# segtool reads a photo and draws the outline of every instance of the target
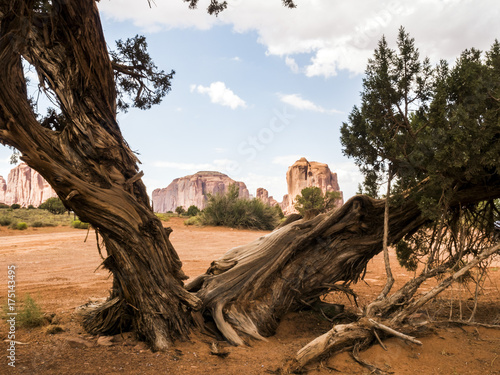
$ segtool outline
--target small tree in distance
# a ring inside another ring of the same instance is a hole
[[[301,194],[296,197],[296,202],[295,207],[302,216],[307,219],[314,217],[321,213],[329,211],[335,207],[335,201],[339,199],[341,195],[337,192],[326,192],[325,195],[319,187],[307,187],[301,190]]]
[[[180,216],[186,213],[186,212],[183,206],[178,206],[177,208],[176,206],[175,212]]]
[[[193,216],[197,216],[200,211],[198,207],[194,205],[190,205],[187,211],[187,215],[192,217]]]
[[[38,207],[41,209],[43,209],[48,211],[53,214],[61,214],[66,213],[67,209],[59,198],[55,197],[48,199]]]

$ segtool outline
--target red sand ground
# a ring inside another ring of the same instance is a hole
[[[7,365],[7,342],[3,342],[0,360],[0,374],[239,374],[264,374],[277,369],[307,343],[331,328],[331,323],[312,312],[291,313],[283,319],[275,336],[269,338],[267,342],[252,342],[252,347],[231,347],[221,342],[219,346],[230,353],[225,359],[210,354],[211,338],[194,333],[189,342],[178,342],[170,352],[155,354],[129,337],[108,346],[97,345],[97,338],[87,335],[81,327],[75,308],[94,298],[106,297],[111,284],[108,273],[99,267],[101,260],[97,251],[95,235],[91,231],[85,243],[88,231],[66,228],[30,228],[26,231],[15,231],[0,228],[0,287],[5,288],[0,293],[0,306],[6,306],[7,284],[7,266],[13,264],[17,266],[16,272],[17,304],[27,292],[38,302],[46,313],[55,314],[54,322],[65,330],[57,334],[47,334],[48,326],[31,329],[17,328],[16,365],[14,369]],[[395,374],[500,374],[500,330],[477,327],[446,324],[436,326],[420,338],[424,346],[410,345],[394,337],[385,341],[388,352],[377,345],[361,353],[362,359]],[[170,238],[183,262],[186,275],[195,276],[204,272],[212,261],[232,247],[252,241],[267,232],[221,228],[207,228],[185,227],[181,218],[172,218],[166,225],[175,229]],[[477,321],[500,323],[500,269],[496,263],[490,270],[490,277],[481,293]],[[461,294],[463,317],[468,318],[472,304],[463,288],[455,286],[435,303],[427,307],[425,312],[431,318],[448,319],[451,301],[455,319],[459,313],[459,298]],[[360,306],[374,298],[384,285],[385,277],[382,258],[378,256],[370,262],[365,280],[354,287],[359,296]],[[309,367],[312,374],[370,374],[368,370],[353,361],[348,352],[334,356],[326,361]],[[398,281],[395,288],[401,285],[413,275],[397,266],[393,256],[393,271]],[[330,300],[343,303],[353,312],[357,309],[343,297],[331,294]],[[80,347],[70,341],[69,337],[86,339],[92,347]],[[3,317],[0,326],[0,339],[6,340],[8,327]],[[433,287],[430,283],[423,286],[423,290]]]

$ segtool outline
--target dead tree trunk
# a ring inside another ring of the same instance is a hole
[[[87,321],[86,326],[92,332],[106,333],[132,327],[156,349],[165,349],[173,338],[186,337],[189,329],[189,309],[197,306],[198,300],[184,289],[182,280],[186,278],[181,269],[181,263],[168,238],[168,233],[151,210],[146,190],[137,167],[138,161],[125,142],[116,121],[116,92],[113,73],[96,6],[94,0],[64,1],[55,0],[47,4],[51,11],[34,11],[35,1],[14,0],[0,4],[0,141],[21,151],[23,160],[48,181],[68,208],[72,209],[81,219],[92,223],[104,241],[107,257],[102,264],[113,273],[114,281],[110,301]],[[53,93],[66,120],[65,128],[58,130],[49,129],[39,124],[28,100],[22,57],[35,67],[41,82]]]

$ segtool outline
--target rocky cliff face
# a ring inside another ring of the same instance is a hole
[[[1,175],[0,178],[0,203],[4,203],[5,201],[5,196],[7,188],[7,185],[5,180]]]
[[[302,189],[313,186],[318,187],[322,190],[323,193],[336,191],[341,193],[337,178],[337,174],[331,172],[327,164],[316,162],[308,162],[305,158],[301,158],[288,168],[286,176],[288,190],[288,194],[283,197],[283,201],[280,205],[285,215],[297,212],[294,207],[296,196],[300,194]],[[339,205],[343,204],[343,198],[339,201]]]
[[[0,202],[9,205],[17,203],[24,207],[31,205],[37,207],[49,198],[58,196],[55,192],[39,173],[32,169],[26,163],[22,163],[11,170],[8,176],[7,182],[5,186],[5,180],[0,177]],[[2,194],[2,189],[6,192]]]
[[[177,207],[181,206],[185,209],[192,205],[194,205],[201,209],[205,208],[207,200],[207,194],[225,194],[230,184],[237,184],[239,187],[239,197],[249,199],[249,193],[246,185],[242,182],[235,181],[226,175],[219,172],[205,171],[191,175],[176,179],[164,189],[155,189],[152,193],[153,204],[155,212],[161,212],[174,211]]]
[[[256,198],[260,199],[262,202],[270,206],[274,206],[279,203],[271,196],[269,196],[268,192],[266,189],[262,188],[258,188],[256,192]]]

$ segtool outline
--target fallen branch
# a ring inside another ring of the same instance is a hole
[[[368,319],[372,326],[385,332],[393,336],[395,336],[407,341],[420,345],[424,345],[420,341],[415,339],[414,337],[407,335],[395,330],[372,319]]]

